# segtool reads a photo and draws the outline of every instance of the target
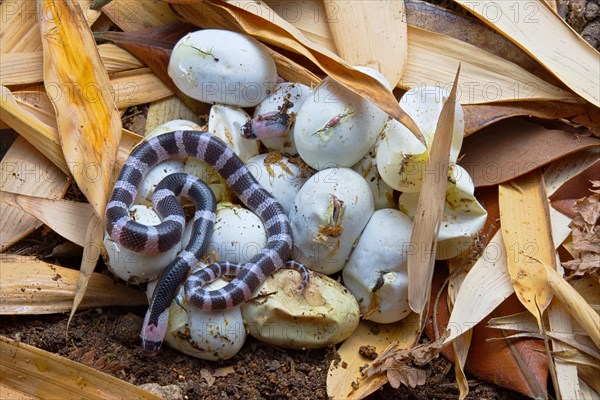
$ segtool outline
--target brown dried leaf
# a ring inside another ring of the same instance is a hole
[[[476,187],[496,185],[523,175],[551,162],[583,149],[591,148],[600,146],[600,140],[595,138],[571,133],[564,130],[554,129],[547,129],[540,125],[517,119],[513,119],[497,123],[465,139],[461,151],[463,155],[460,163],[469,173],[473,180]]]
[[[390,384],[393,388],[398,389],[401,384],[405,386],[413,388],[424,385],[426,383],[427,373],[423,370],[415,368],[409,367],[403,367],[396,369],[389,369],[386,371],[388,380]]]
[[[574,206],[572,207],[576,215],[570,225],[572,236],[572,249],[579,255],[573,260],[562,263],[562,265],[572,271],[572,276],[577,276],[597,271],[600,267],[600,194],[594,192],[590,195],[576,201]],[[594,188],[598,187],[597,182],[593,182]]]

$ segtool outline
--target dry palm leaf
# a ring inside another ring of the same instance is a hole
[[[420,335],[420,328],[418,315],[412,314],[403,320],[397,323],[381,325],[366,321],[361,321],[355,332],[338,348],[339,360],[335,360],[331,363],[327,377],[327,393],[331,398],[340,399],[360,399],[372,393],[387,382],[386,375],[374,375],[366,378],[361,372],[363,367],[372,361],[359,353],[360,347],[365,345],[372,346],[373,354],[380,354],[394,341],[398,341],[398,348],[408,349],[415,345]]]
[[[454,38],[478,47],[501,58],[514,63],[533,74],[547,81],[556,85],[557,80],[536,61],[510,41],[477,19],[455,12],[443,7],[420,0],[406,0],[405,3],[407,23],[411,26]]]
[[[62,153],[56,128],[48,124],[30,112],[19,105],[14,95],[5,87],[1,85],[0,112],[0,117],[4,122],[21,135],[38,150],[42,153],[55,165],[67,174],[71,174]]]
[[[476,2],[465,0],[454,0],[511,40],[543,65],[566,85],[582,97],[596,106],[600,108],[600,64],[598,60],[598,53],[571,28],[543,1],[523,2],[514,3],[505,1],[495,2],[487,0]],[[547,45],[552,42],[552,46]]]
[[[72,242],[84,247],[85,230],[93,214],[91,206],[87,203],[80,203],[72,201],[36,197],[13,193],[4,191],[0,191],[2,202],[21,209],[45,224],[54,231]]]
[[[338,54],[350,65],[365,65],[380,71],[392,87],[396,86],[403,75],[407,56],[407,30],[404,6],[404,1],[391,0],[371,2],[349,0],[335,0],[326,2],[325,11],[330,31]]]
[[[0,254],[0,261],[2,265],[0,285],[0,297],[2,301],[1,314],[7,315],[14,314],[45,314],[66,312],[71,309],[79,275],[78,271],[40,261],[34,257],[5,254]],[[85,297],[81,304],[82,308],[91,308],[126,305],[130,306],[147,304],[146,295],[141,291],[132,289],[117,283],[111,277],[97,273],[91,276]]]
[[[56,199],[61,198],[64,194],[68,186],[68,179],[65,174],[24,139],[19,137],[10,147],[0,163],[3,176],[0,186],[0,190],[39,196]],[[42,224],[37,219],[27,214],[23,211],[8,204],[3,195],[0,199],[0,230],[2,238],[0,252],[4,250],[24,237]]]
[[[546,100],[551,101],[583,102],[578,96],[550,84],[513,63],[474,46],[450,37],[408,26],[408,55],[406,68],[399,87],[408,89],[416,85],[439,86],[449,88],[454,78],[456,64],[461,64],[461,75],[459,97],[461,104],[493,103],[493,102]],[[229,17],[204,4],[196,9],[197,14],[190,15],[195,8],[186,5],[176,7],[184,18],[198,22],[198,26],[240,30],[239,25]],[[333,46],[331,34],[324,18],[315,18],[308,21],[293,19],[293,23],[306,37],[310,37],[322,47],[329,48]],[[310,15],[320,8],[317,0],[307,0],[298,4],[304,14]],[[262,13],[275,18],[281,18],[271,10]]]
[[[172,96],[165,99],[154,102],[149,105],[145,126],[145,132],[150,132],[160,125],[174,119],[182,119],[191,121],[200,124],[200,117],[191,110],[178,97]]]
[[[423,183],[415,214],[416,216],[410,242],[419,250],[407,253],[408,275],[408,297],[410,308],[420,316],[424,324],[426,309],[430,297],[438,230],[440,225],[446,200],[446,191],[449,162],[449,156],[453,132],[456,102],[456,93],[460,72],[459,66],[452,89],[446,99],[438,120],[435,134],[425,170],[430,172],[423,174]]]
[[[25,393],[32,398],[39,399],[48,398],[49,393],[52,398],[71,399],[79,398],[103,400],[113,399],[150,400],[160,400],[160,398],[138,387],[119,379],[68,359],[23,343],[18,342],[0,335],[0,383],[17,392]]]
[[[173,4],[174,10],[187,21],[203,27],[208,20],[203,17],[207,12],[206,5],[210,6],[212,10],[216,10],[222,17],[230,19],[227,25],[232,26],[232,20],[247,33],[264,42],[302,55],[318,66],[333,79],[359,95],[369,100],[410,129],[417,137],[421,137],[420,131],[416,125],[401,108],[391,92],[376,79],[365,74],[351,67],[328,49],[306,38],[301,31],[278,15],[264,3],[249,1],[240,2],[211,0],[201,4]]]
[[[140,69],[124,71],[111,74],[110,79],[110,84],[113,88],[114,98],[116,105],[119,109],[125,109],[133,106],[147,103],[165,98],[173,94],[172,90],[165,85],[149,68],[140,68]]]

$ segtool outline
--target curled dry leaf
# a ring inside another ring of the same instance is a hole
[[[572,207],[576,214],[570,225],[572,232],[572,249],[577,253],[578,257],[573,260],[561,263],[563,266],[571,271],[571,275],[575,276],[597,272],[600,267],[600,195],[598,191],[600,185],[600,181],[592,181],[593,190],[590,195],[577,201],[573,207]]]
[[[512,119],[496,123],[465,139],[461,152],[463,156],[460,163],[469,173],[473,180],[476,187],[496,185],[521,176],[549,163],[581,150],[600,146],[600,140],[584,135],[579,135],[560,129],[548,129],[541,125],[518,119]]]

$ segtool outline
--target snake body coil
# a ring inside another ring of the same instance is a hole
[[[185,294],[192,304],[205,310],[224,310],[240,304],[252,298],[254,292],[270,274],[282,268],[296,269],[303,275],[302,288],[308,283],[308,272],[303,265],[292,261],[287,261],[292,247],[292,239],[290,223],[282,207],[257,181],[237,155],[219,139],[205,132],[193,131],[175,131],[152,138],[138,147],[126,162],[122,170],[106,209],[106,229],[111,239],[136,252],[157,253],[167,251],[181,240],[185,219],[182,208],[175,196],[189,197],[196,207],[190,243],[165,270],[158,282],[145,318],[142,330],[142,346],[145,353],[156,354],[165,335],[168,321],[168,309],[175,296],[177,288],[185,278],[191,268],[199,263],[205,251],[215,218],[215,198],[209,187],[196,177],[180,173],[167,176],[157,186],[152,199],[154,207],[162,222],[155,226],[147,226],[134,221],[129,214],[139,186],[151,168],[163,161],[172,158],[193,156],[208,163],[222,176],[244,204],[259,216],[267,230],[267,244],[247,264],[241,265],[224,262],[213,264],[194,272],[185,282]],[[223,275],[235,275],[234,279],[221,289],[209,291],[202,287]]]

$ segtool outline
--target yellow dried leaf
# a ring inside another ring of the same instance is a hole
[[[552,240],[547,196],[542,175],[538,169],[530,173],[499,186],[499,204],[502,235],[507,253],[508,270],[517,296],[523,305],[536,317],[540,331],[542,331],[542,314],[552,299],[552,292],[548,283],[544,265],[554,266],[555,261],[553,240]]]
[[[0,254],[0,261],[2,265],[0,284],[0,297],[2,304],[0,314],[8,315],[15,314],[39,314],[62,313],[71,309],[79,273],[75,270],[44,262],[30,256],[23,256],[8,254]],[[147,304],[147,300],[143,292],[116,283],[111,277],[94,272],[89,282],[88,289],[84,300],[80,306],[84,308],[92,308],[112,306],[130,306],[137,305],[141,306]]]
[[[331,398],[340,399],[361,399],[372,393],[388,381],[384,374],[374,375],[370,377],[364,377],[360,370],[371,361],[359,354],[359,348],[366,344],[375,347],[375,351],[380,354],[394,341],[398,341],[398,348],[408,349],[415,345],[420,334],[419,318],[417,314],[412,314],[400,322],[382,325],[362,320],[353,334],[338,348],[339,360],[335,360],[331,363],[327,377],[327,393]]]
[[[14,340],[0,335],[0,357],[1,383],[17,393],[21,392],[31,396],[25,398],[43,398],[70,399],[81,398],[93,400],[116,400],[120,399],[143,400],[159,400],[162,399],[136,386],[92,368],[60,356]],[[1,391],[4,399],[5,392]]]
[[[111,173],[121,135],[121,121],[112,97],[110,82],[101,61],[93,37],[78,3],[38,0],[39,25],[41,29],[44,59],[44,76],[45,86],[52,85],[61,89],[61,96],[51,96],[57,118],[59,135],[63,152],[75,181],[90,203],[98,216],[103,216],[106,203],[111,187]]]

